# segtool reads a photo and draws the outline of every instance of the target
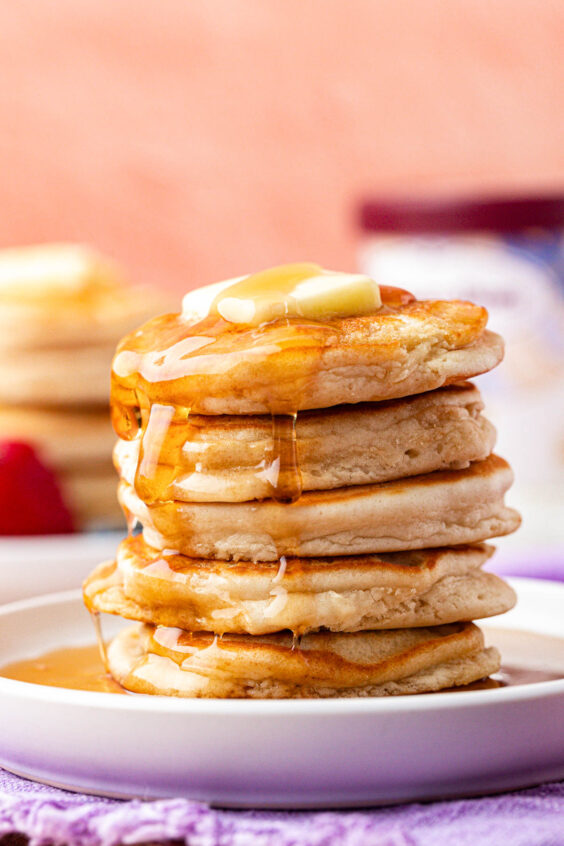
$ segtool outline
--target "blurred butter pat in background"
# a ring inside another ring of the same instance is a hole
[[[117,342],[129,329],[165,307],[166,298],[148,289],[125,284],[123,271],[115,263],[84,246],[69,244],[51,244],[0,250],[0,478],[3,534],[55,533],[69,530],[120,527],[124,521],[115,496],[115,472],[112,465],[113,434],[109,418],[109,369]],[[53,512],[52,486],[57,486],[71,519],[60,521],[61,508]],[[54,477],[46,482],[47,471]]]

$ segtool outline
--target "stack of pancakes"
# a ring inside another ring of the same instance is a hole
[[[125,286],[121,271],[113,262],[80,245],[53,244],[0,251],[0,440],[30,443],[35,447],[41,460],[55,472],[64,498],[78,527],[121,525],[123,521],[115,495],[115,477],[111,460],[113,437],[108,411],[109,390],[108,369],[119,337],[163,306],[163,300],[147,290]]]
[[[186,314],[158,317],[122,341],[113,363],[112,414],[119,437],[114,459],[120,476],[119,497],[131,524],[143,527],[120,544],[116,561],[100,565],[84,584],[85,603],[94,612],[108,612],[139,622],[116,636],[106,653],[110,673],[127,689],[138,692],[197,697],[318,697],[384,695],[433,691],[471,683],[499,670],[500,656],[471,621],[507,611],[516,601],[510,586],[481,568],[494,550],[482,541],[516,530],[520,516],[502,502],[513,476],[507,462],[492,454],[496,432],[482,414],[481,394],[466,379],[492,369],[503,357],[502,339],[486,330],[486,310],[466,302],[418,301],[400,289],[382,288],[382,307],[373,313],[316,322],[286,317],[255,328],[235,325],[213,315],[195,323]]]

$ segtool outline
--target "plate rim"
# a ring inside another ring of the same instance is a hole
[[[125,525],[123,528],[112,528],[88,531],[80,531],[65,533],[57,533],[45,535],[6,535],[0,536],[0,551],[8,550],[18,554],[25,554],[38,548],[44,551],[51,552],[53,547],[71,547],[87,545],[96,546],[127,535],[127,529]]]
[[[301,716],[357,714],[416,713],[423,711],[449,711],[470,706],[478,708],[555,696],[564,694],[564,678],[532,684],[486,690],[460,692],[455,696],[446,692],[436,692],[432,694],[414,694],[407,696],[313,699],[226,699],[169,697],[162,695],[135,695],[120,697],[103,692],[74,690],[43,685],[0,677],[0,695],[19,696],[29,700],[80,708],[91,708],[162,714],[168,713],[198,716],[208,715],[234,717],[256,715]],[[52,605],[82,603],[81,589],[73,589],[15,601],[0,605],[0,620],[13,614]],[[518,595],[520,590],[556,590],[564,595],[564,582],[522,577],[508,578]]]

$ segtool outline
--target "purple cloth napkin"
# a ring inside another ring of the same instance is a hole
[[[74,846],[112,846],[170,840],[182,840],[189,846],[441,846],[445,844],[459,846],[564,846],[564,782],[490,797],[412,804],[359,811],[307,812],[230,811],[213,809],[204,804],[181,799],[146,802],[113,800],[74,794],[21,779],[0,769],[0,837],[17,832],[28,836],[33,846],[50,843]],[[498,572],[564,580],[564,551],[542,561],[524,555],[522,561],[501,562]]]
[[[555,548],[543,550],[528,548],[506,550],[502,548],[497,550],[493,558],[488,562],[487,569],[503,576],[513,576],[528,577],[558,581],[564,581],[564,546]]]
[[[564,784],[553,784],[494,797],[407,805],[359,811],[315,812],[271,812],[214,810],[203,804],[181,799],[127,802],[83,796],[29,782],[0,770],[0,836],[15,832],[28,835],[32,846],[50,843],[78,846],[112,846],[177,839],[191,846],[440,846],[447,843],[456,846],[562,846],[564,842]]]

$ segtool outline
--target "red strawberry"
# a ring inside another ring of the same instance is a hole
[[[27,443],[2,441],[0,445],[0,535],[31,535],[69,533],[75,530],[70,512],[64,502],[55,476],[40,460],[32,447]]]

